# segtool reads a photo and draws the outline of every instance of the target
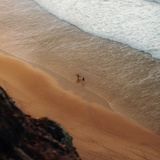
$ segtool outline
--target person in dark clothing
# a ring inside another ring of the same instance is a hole
[[[82,86],[86,85],[85,84],[85,78],[83,76],[82,81]]]

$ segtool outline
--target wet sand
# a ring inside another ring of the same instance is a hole
[[[60,123],[73,137],[73,142],[83,160],[90,160],[92,159],[96,160],[116,159],[120,160],[139,159],[137,160],[146,159],[158,160],[160,156],[160,137],[135,123],[100,105],[92,103],[92,95],[90,98],[90,102],[84,100],[84,98],[76,96],[72,90],[73,88],[69,89],[68,82],[67,82],[61,78],[61,85],[63,82],[63,88],[58,83],[55,79],[47,74],[18,59],[0,54],[0,84],[16,102],[16,103],[25,113],[30,114],[35,117],[46,116]],[[71,87],[78,87],[80,92],[86,93],[87,91],[81,87],[75,85]],[[69,91],[63,89],[64,85]],[[93,99],[95,99],[96,95],[94,95]]]
[[[106,99],[112,108],[117,112],[135,121],[145,127],[160,135],[160,97],[160,85],[159,81],[160,77],[160,61],[154,59],[146,53],[142,52],[120,43],[100,38],[84,32],[76,27],[66,22],[62,21],[42,8],[31,0],[14,0],[10,1],[3,1],[0,7],[0,49],[12,55],[31,63],[38,64],[41,69],[55,77],[63,88],[69,90],[92,102],[97,102],[107,107]],[[78,73],[86,78],[86,87],[90,92],[89,93],[83,92],[83,88],[79,85],[72,88],[68,82],[75,84],[76,74]],[[97,97],[92,98],[95,94],[93,93],[100,95],[99,101]],[[67,80],[63,80],[64,76]]]

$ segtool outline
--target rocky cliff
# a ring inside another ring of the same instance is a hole
[[[72,137],[57,123],[45,117],[38,119],[33,118],[30,116],[25,114],[16,106],[14,101],[10,98],[4,89],[0,86],[0,159],[3,160],[81,160],[75,148],[72,143]]]

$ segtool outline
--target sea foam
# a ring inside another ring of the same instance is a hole
[[[35,0],[37,3],[47,10],[61,19],[67,21],[85,31],[98,36],[130,45],[131,47],[150,53],[154,58],[160,59],[160,4],[146,0],[126,0],[122,1],[114,0],[87,0],[89,1],[81,0],[53,0],[55,1],[47,0]],[[160,2],[159,0],[155,1]]]

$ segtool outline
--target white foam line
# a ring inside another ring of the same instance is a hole
[[[159,31],[160,25],[160,5],[143,0],[132,0],[116,1],[110,0],[106,1],[94,0],[90,1],[76,0],[56,0],[52,1],[46,0],[34,0],[49,12],[55,15],[61,19],[67,21],[72,24],[76,26],[84,31],[97,36],[127,44],[134,48],[150,53],[154,58],[160,59],[160,29]]]

